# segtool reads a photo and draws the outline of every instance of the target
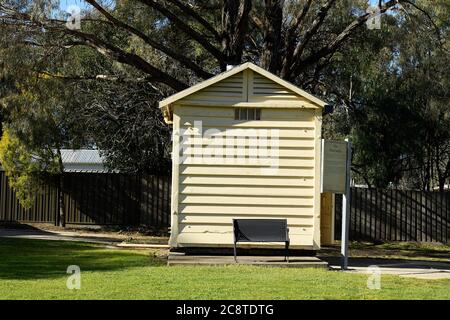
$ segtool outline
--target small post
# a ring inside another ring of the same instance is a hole
[[[341,256],[342,260],[341,265],[342,270],[346,270],[348,267],[348,248],[349,236],[350,214],[351,209],[350,206],[350,196],[351,188],[350,190],[351,172],[352,144],[348,138],[344,140],[347,142],[347,148],[346,171],[346,178],[345,193],[343,194],[342,209],[342,221],[341,244]]]

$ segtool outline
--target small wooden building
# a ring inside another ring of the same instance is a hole
[[[172,248],[195,247],[231,247],[233,243],[232,218],[287,218],[292,248],[316,250],[320,248],[320,207],[321,203],[320,186],[320,151],[322,110],[326,103],[252,63],[245,63],[169,97],[160,103],[166,122],[173,124],[173,155],[171,222],[171,235],[169,244]],[[249,243],[251,247],[279,247],[275,244]],[[255,156],[255,151],[261,151],[266,144],[268,157]],[[227,161],[219,161],[217,153],[228,155]]]

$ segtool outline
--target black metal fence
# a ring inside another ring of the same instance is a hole
[[[407,190],[351,188],[350,240],[363,241],[417,241],[450,243],[450,192],[431,192]],[[336,195],[335,210],[335,238],[339,241],[341,234],[342,196]]]
[[[64,199],[66,224],[117,225],[135,226],[142,225],[158,228],[167,228],[170,223],[170,177],[166,176],[146,175],[134,175],[115,173],[65,173],[64,178]],[[10,187],[5,172],[0,171],[0,222],[13,222],[56,223],[59,212],[58,207],[57,188],[50,184],[42,185],[33,205],[30,209],[23,208],[16,197],[15,192]]]
[[[134,175],[114,173],[66,173],[64,177],[64,198],[66,224],[144,226],[165,229],[170,226],[170,207],[171,185],[170,176],[142,175]],[[420,241],[450,243],[450,193],[384,189],[351,188],[351,210],[350,239],[357,241]],[[51,185],[43,185],[31,209],[23,209],[9,185],[5,172],[0,171],[0,222],[12,222],[57,223],[58,209],[57,188]],[[341,222],[342,196],[336,194],[335,209],[335,238],[340,240]]]

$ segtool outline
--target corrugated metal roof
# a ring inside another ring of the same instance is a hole
[[[98,164],[103,164],[104,161],[100,155],[98,150],[82,149],[62,149],[61,154],[63,163],[74,163],[89,164],[93,163]]]
[[[105,172],[107,171],[104,166],[104,160],[100,155],[98,150],[86,149],[61,149],[61,154],[65,172]]]
[[[100,173],[113,172],[118,173],[118,170],[109,170],[105,167],[104,162],[104,158],[101,157],[98,150],[86,149],[61,149],[61,154],[64,167],[64,172],[94,173]],[[0,171],[4,171],[3,167],[0,164]]]

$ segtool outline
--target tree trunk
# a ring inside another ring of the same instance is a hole
[[[241,63],[245,39],[247,34],[249,15],[252,5],[252,0],[224,0],[222,11],[222,32],[221,36],[222,40],[222,51],[225,56],[225,62],[220,65],[223,72],[226,68],[226,65],[237,65]]]
[[[280,53],[281,47],[282,23],[283,19],[283,10],[284,0],[265,0],[264,25],[264,37],[263,50],[261,59],[262,67],[273,73],[278,74],[281,67],[281,57]]]

